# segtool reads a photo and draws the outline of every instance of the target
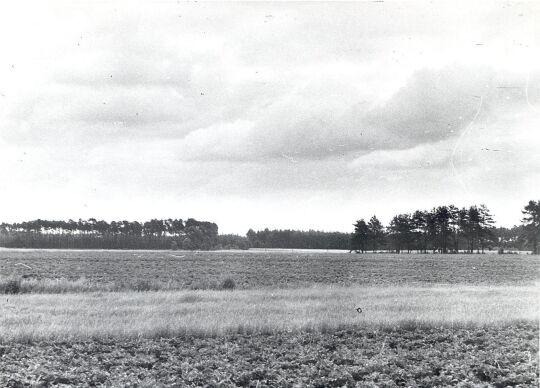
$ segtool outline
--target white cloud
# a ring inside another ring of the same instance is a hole
[[[199,160],[208,158],[212,160],[231,160],[256,157],[254,156],[255,149],[249,147],[249,138],[253,130],[253,122],[245,120],[239,120],[231,123],[217,124],[190,132],[178,145],[178,153],[180,158],[186,160]]]
[[[350,163],[350,167],[354,170],[366,170],[375,171],[383,169],[400,170],[418,170],[435,168],[439,168],[444,164],[449,164],[451,153],[448,142],[442,142],[437,144],[422,144],[408,149],[394,150],[377,150],[356,158]]]

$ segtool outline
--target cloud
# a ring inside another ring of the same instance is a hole
[[[426,69],[415,73],[403,88],[396,92],[391,98],[380,107],[372,110],[366,115],[365,125],[377,128],[391,138],[389,145],[398,148],[426,142],[434,142],[457,135],[473,118],[480,107],[481,99],[491,100],[494,90],[494,82],[495,74],[493,70],[488,68],[472,68],[460,66],[454,66],[436,70]]]
[[[183,160],[199,160],[207,158],[214,160],[233,161],[237,158],[242,159],[256,158],[255,149],[247,147],[248,141],[253,129],[253,123],[245,120],[239,120],[231,123],[217,124],[190,132],[178,145],[179,158]]]
[[[439,168],[449,163],[451,156],[451,150],[446,142],[418,145],[407,149],[377,150],[354,159],[348,166],[356,171],[368,170],[372,171],[391,170],[397,171],[404,170],[421,170]]]
[[[474,119],[480,122],[495,121],[500,112],[525,109],[524,81],[511,74],[499,74],[491,67],[454,65],[436,69],[423,69],[412,74],[406,84],[396,90],[392,96],[383,101],[360,100],[357,91],[338,82],[319,80],[285,94],[250,118],[250,130],[237,128],[235,122],[222,123],[198,130],[184,139],[184,146],[193,151],[187,154],[190,159],[208,160],[228,158],[234,160],[264,161],[289,157],[301,160],[319,160],[340,157],[349,157],[379,150],[402,150],[458,137]],[[230,137],[221,129],[225,126],[230,129]],[[345,92],[340,96],[335,93],[338,89]],[[515,85],[508,88],[503,85]]]

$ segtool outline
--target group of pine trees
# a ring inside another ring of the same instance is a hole
[[[393,217],[388,226],[384,227],[375,215],[367,222],[362,218],[354,224],[354,232],[351,239],[351,249],[358,252],[375,251],[382,249],[389,250],[399,253],[405,251],[452,253],[461,252],[474,253],[483,252],[487,248],[497,247],[501,252],[506,248],[522,249],[529,248],[535,255],[538,251],[538,246],[540,227],[540,201],[530,201],[523,211],[524,217],[522,226],[510,229],[502,228],[495,228],[493,216],[485,205],[458,208],[454,205],[442,206],[426,211],[418,210],[412,213],[400,214]]]
[[[143,223],[136,221],[113,221],[109,223],[103,220],[98,220],[91,218],[87,220],[80,219],[76,221],[37,220],[19,223],[0,223],[0,246],[16,248],[66,248],[89,249],[213,249],[218,246],[218,227],[214,222],[200,221],[190,218],[184,222],[182,219],[153,219]]]

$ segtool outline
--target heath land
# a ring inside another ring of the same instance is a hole
[[[269,251],[209,252],[0,250],[0,386],[259,386],[378,386],[538,386],[538,375],[539,257],[530,255],[353,254],[324,252]]]

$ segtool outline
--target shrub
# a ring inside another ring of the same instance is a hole
[[[224,290],[233,290],[236,286],[235,282],[232,278],[228,277],[221,282],[220,288]]]
[[[153,285],[151,281],[143,279],[138,279],[140,280],[137,280],[133,287],[136,291],[140,292],[149,291],[155,290],[156,288],[154,284]]]
[[[178,244],[177,242],[173,240],[170,245],[170,249],[173,250],[177,250],[179,249]]]

